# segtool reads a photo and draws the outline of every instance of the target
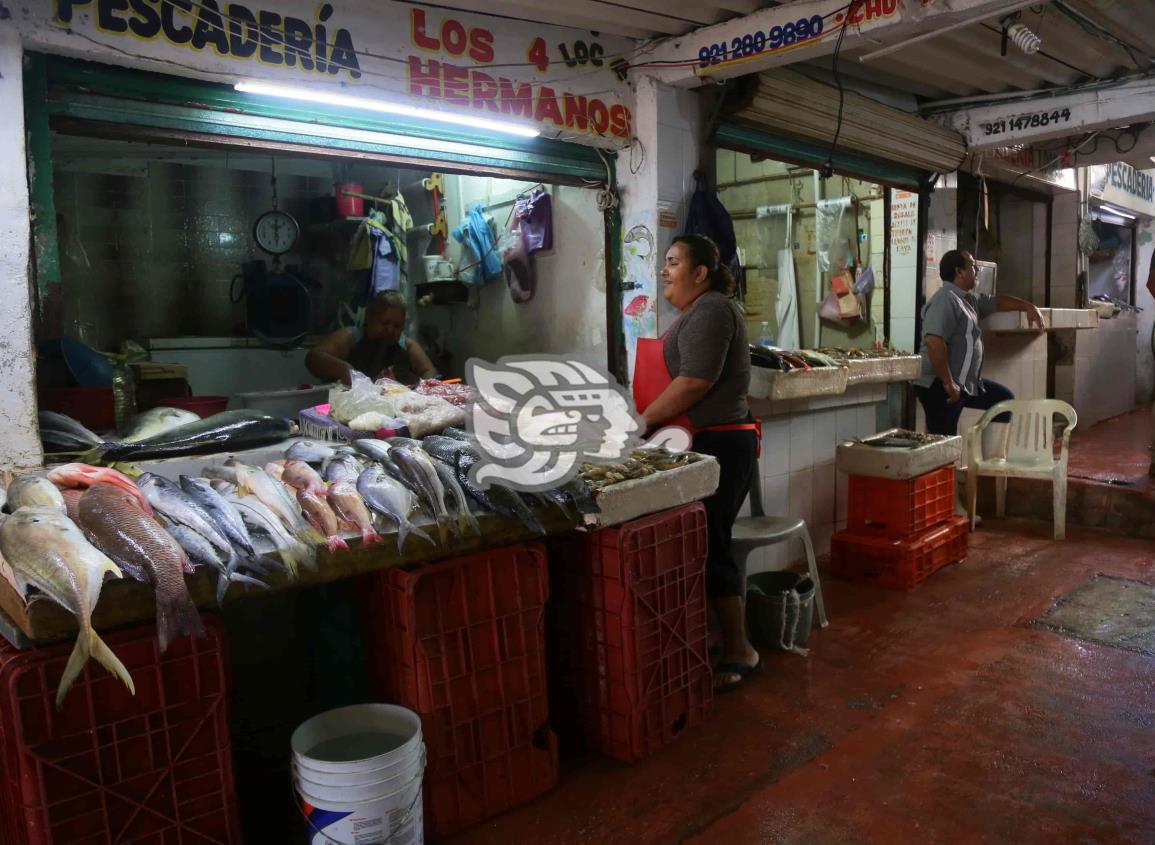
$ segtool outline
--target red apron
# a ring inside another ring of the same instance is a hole
[[[664,358],[664,339],[640,338],[637,341],[632,389],[637,411],[642,412],[663,393],[673,380]],[[693,435],[700,431],[755,431],[757,438],[757,456],[760,457],[762,436],[760,421],[719,425],[699,428],[692,424],[686,412],[668,421],[663,425],[683,427]]]

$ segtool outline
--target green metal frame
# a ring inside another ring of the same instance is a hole
[[[142,135],[168,133],[216,143],[256,142],[274,148],[295,148],[322,154],[385,157],[408,163],[468,173],[488,172],[580,186],[605,179],[605,164],[592,147],[545,139],[528,139],[441,124],[338,109],[319,104],[270,99],[238,92],[229,86],[39,54],[29,53],[25,92],[33,186],[38,286],[42,296],[49,282],[60,278],[56,221],[53,198],[50,126],[95,134]],[[624,382],[626,366],[625,341],[620,299],[622,222],[616,207],[604,214],[607,279],[607,333],[616,340],[607,352],[609,369]],[[331,128],[344,128],[413,138],[412,145],[330,137]],[[454,152],[430,149],[430,140],[470,146],[471,150]],[[613,173],[617,155],[606,153]]]
[[[466,172],[487,171],[514,172],[571,184],[582,184],[582,179],[604,179],[604,167],[595,150],[584,146],[541,138],[530,139],[437,123],[241,93],[220,84],[52,57],[47,61],[48,112],[55,118],[84,121],[109,126],[121,125],[187,133],[224,142],[241,138],[285,145],[323,146],[335,154],[358,153],[448,164]],[[334,138],[334,128],[383,133],[414,139],[412,144],[377,142],[369,138]],[[430,140],[451,145],[467,145],[468,149],[429,149]]]
[[[719,147],[770,156],[778,160],[814,168],[824,167],[830,152],[828,146],[772,134],[733,123],[723,122],[715,129],[714,138]],[[929,176],[925,171],[840,149],[833,156],[833,169],[838,173],[856,177],[888,186],[917,192]]]
[[[61,281],[56,212],[54,199],[52,147],[47,106],[47,80],[45,56],[29,53],[25,64],[24,75],[24,104],[32,220],[33,252],[38,306],[42,304],[50,284]]]

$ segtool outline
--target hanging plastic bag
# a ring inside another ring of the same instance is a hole
[[[520,223],[520,227],[525,243],[525,251],[529,254],[542,250],[553,249],[552,210],[552,196],[543,188],[539,186],[532,189],[529,193],[519,195],[515,201],[515,217]]]
[[[513,302],[520,304],[530,301],[534,297],[536,286],[534,269],[527,246],[522,227],[517,220],[501,238],[498,245],[502,260],[506,282]]]

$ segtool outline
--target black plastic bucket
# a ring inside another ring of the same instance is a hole
[[[775,571],[750,575],[747,582],[746,607],[748,637],[755,647],[782,650],[806,646],[811,631],[815,585],[808,576],[788,571]]]

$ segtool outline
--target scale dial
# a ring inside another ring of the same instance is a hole
[[[254,237],[258,246],[267,253],[276,256],[284,254],[291,250],[299,237],[300,229],[298,222],[288,213],[277,210],[272,210],[261,215],[257,220],[254,226]]]

